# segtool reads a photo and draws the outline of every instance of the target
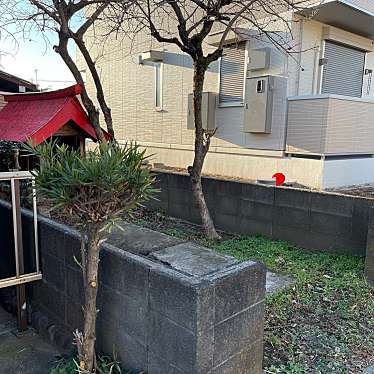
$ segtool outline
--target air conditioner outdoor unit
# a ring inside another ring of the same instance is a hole
[[[203,92],[202,99],[202,119],[203,129],[208,130],[206,131],[212,132],[216,129],[215,118],[216,106],[217,98],[217,94],[212,92]],[[189,93],[188,98],[188,106],[187,129],[195,129],[194,121],[193,102],[193,95]]]

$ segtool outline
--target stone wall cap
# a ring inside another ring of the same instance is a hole
[[[222,254],[210,249],[188,242],[187,242],[170,247],[152,253],[152,256],[163,263],[168,265],[173,269],[195,277],[201,277],[215,273],[238,263],[238,261],[233,257]]]
[[[121,222],[118,227],[114,228],[110,234],[107,242],[126,251],[147,255],[155,251],[184,242],[183,240],[146,228],[138,226],[134,224],[126,222]]]

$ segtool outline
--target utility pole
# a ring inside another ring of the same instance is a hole
[[[35,75],[35,84],[37,87],[40,92],[38,85],[39,87],[38,82],[38,69],[36,68],[34,69]]]

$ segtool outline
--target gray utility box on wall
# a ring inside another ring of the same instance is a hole
[[[216,128],[215,123],[215,114],[216,108],[217,94],[212,92],[203,92],[202,99],[202,117],[203,129],[213,132]],[[193,94],[188,94],[188,108],[187,129],[195,129],[194,122],[193,99]]]
[[[267,47],[263,48],[251,50],[250,54],[250,58],[248,66],[248,70],[253,71],[267,69],[269,69],[270,63],[271,53],[271,49],[270,47]]]
[[[273,76],[268,75],[259,77],[249,78],[246,81],[246,96],[245,105],[244,128],[244,132],[257,133],[271,133],[273,118],[277,116],[277,109],[281,110],[276,103],[280,102],[278,98],[286,97],[287,93],[287,79],[283,77]]]

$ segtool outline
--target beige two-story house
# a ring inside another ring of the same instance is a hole
[[[203,110],[205,126],[216,131],[204,167],[204,173],[257,180],[270,179],[275,172],[283,172],[288,180],[316,188],[326,188],[374,182],[374,83],[372,79],[374,64],[374,0],[329,0],[309,9],[291,14],[289,22],[292,33],[283,28],[274,26],[273,34],[289,42],[292,54],[277,47],[256,30],[249,29],[234,38],[228,38],[222,59],[210,66],[206,78]],[[153,155],[152,162],[180,168],[185,168],[192,163],[194,134],[191,118],[192,66],[191,59],[173,46],[158,44],[144,32],[133,39],[107,40],[104,44],[96,43],[94,38],[88,40],[97,56],[97,62],[112,111],[117,139],[121,142],[136,141]],[[211,34],[207,47],[214,46],[219,35]],[[80,62],[81,71],[86,70],[84,63]],[[88,79],[88,88],[92,89],[92,82]]]

